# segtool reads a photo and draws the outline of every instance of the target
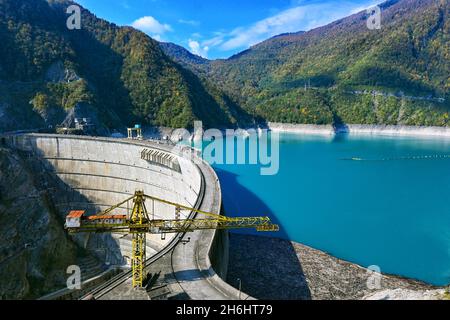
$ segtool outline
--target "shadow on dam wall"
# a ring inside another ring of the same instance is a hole
[[[30,168],[34,173],[36,182],[48,195],[52,205],[60,218],[59,222],[63,228],[66,216],[70,210],[86,210],[86,214],[93,214],[101,211],[101,209],[85,196],[75,189],[78,185],[71,185],[63,181],[56,173],[55,167],[50,162],[37,152],[38,148],[33,139],[29,146],[31,150],[26,150],[18,149],[12,146],[26,161]],[[110,234],[95,234],[87,233],[71,235],[67,233],[67,237],[70,237],[81,249],[79,258],[83,258],[87,254],[95,257],[103,267],[101,271],[105,271],[109,266],[120,266],[125,264],[120,247]],[[88,279],[84,277],[83,272],[89,273],[89,270],[84,270],[82,265],[80,265],[82,272],[81,276],[83,281]],[[66,270],[61,270],[62,277],[67,277]],[[90,275],[95,277],[95,274]]]
[[[270,209],[258,196],[238,182],[238,175],[224,170],[215,168],[222,186],[222,191],[224,199],[225,214],[238,216],[247,214],[268,216],[274,224],[280,224],[280,232],[261,233],[254,230],[243,230],[230,232],[229,262],[227,280],[229,284],[238,289],[240,284],[242,291],[258,299],[284,299],[307,300],[311,299],[311,293],[301,263],[291,242],[278,239],[289,239],[278,219]],[[243,203],[247,209],[252,208],[247,212],[234,212],[238,206],[232,203]],[[229,207],[225,208],[228,202]]]

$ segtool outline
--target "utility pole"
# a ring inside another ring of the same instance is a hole
[[[242,282],[240,278],[237,279],[239,283],[239,288],[238,299],[241,300],[241,294]]]

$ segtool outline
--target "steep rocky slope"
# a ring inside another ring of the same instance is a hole
[[[63,226],[63,218],[58,214],[49,197],[49,193],[56,191],[45,189],[45,182],[40,179],[22,156],[9,149],[0,147],[0,232],[2,239],[0,247],[0,299],[36,298],[50,291],[65,287],[67,277],[66,270],[69,265],[76,264],[77,258],[83,255],[82,251],[75,245],[65,232]]]

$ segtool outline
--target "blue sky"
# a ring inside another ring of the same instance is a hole
[[[211,59],[226,58],[270,37],[286,32],[306,31],[333,21],[382,2],[377,0],[214,0],[76,0],[99,17],[120,25],[129,25],[141,30],[159,41],[173,42],[182,46],[194,53]]]

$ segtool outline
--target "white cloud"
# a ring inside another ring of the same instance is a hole
[[[376,6],[385,1],[386,0],[378,0],[376,1],[372,1],[372,3],[361,6],[355,8],[350,11],[350,14],[354,14],[358,13],[362,11],[367,11],[367,10]]]
[[[239,27],[233,30],[230,34],[231,38],[222,44],[221,47],[224,50],[230,50],[246,46],[251,46],[269,37],[285,32],[301,31],[302,22],[307,12],[307,6],[302,7],[297,7],[286,10],[276,15],[259,21],[248,28]]]
[[[226,34],[219,34],[214,37],[210,39],[204,41],[202,44],[207,46],[214,47],[219,45],[223,43],[225,35]]]
[[[227,33],[223,32],[218,33],[212,38],[205,41],[201,44],[212,48],[216,47],[223,51],[227,51],[239,49],[245,49],[266,39],[282,33],[303,31],[307,31],[320,26],[324,25],[353,13],[356,9],[365,8],[385,0],[365,0],[357,2],[346,0],[308,4],[302,5],[303,1],[297,2],[297,6],[288,9],[256,22],[249,26],[240,26]]]
[[[188,44],[190,49],[192,53],[200,56],[204,58],[207,58],[208,50],[209,52],[209,47],[207,46],[201,46],[199,42],[191,39],[189,39]]]
[[[196,26],[200,25],[200,22],[195,20],[189,20],[179,19],[178,22],[182,24],[188,24],[186,25]]]
[[[150,36],[152,37],[152,38],[157,41],[162,42],[164,41],[161,36],[162,35],[156,34]]]
[[[134,21],[132,24],[133,27],[142,31],[154,37],[157,35],[159,36],[165,33],[165,32],[169,32],[173,30],[172,29],[170,25],[161,23],[153,17],[151,16],[144,16]]]

